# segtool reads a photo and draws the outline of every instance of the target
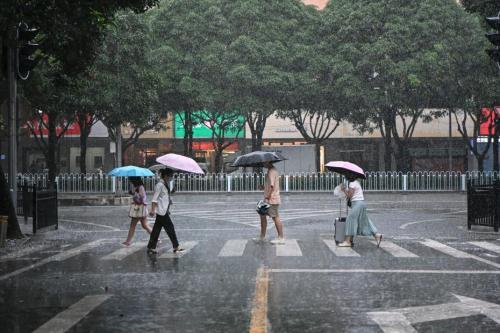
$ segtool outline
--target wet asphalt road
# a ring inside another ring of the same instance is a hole
[[[340,252],[332,244],[332,221],[338,214],[338,203],[327,194],[284,195],[281,213],[285,227],[286,245],[257,244],[250,240],[258,234],[259,219],[254,209],[259,195],[179,195],[175,199],[172,215],[180,243],[189,250],[184,255],[172,255],[170,243],[163,231],[159,256],[150,257],[145,252],[146,233],[138,226],[133,246],[127,249],[122,246],[128,228],[127,207],[60,207],[60,230],[44,232],[0,253],[0,328],[4,332],[202,332],[500,332],[500,235],[487,228],[475,227],[471,233],[466,230],[466,197],[461,194],[367,194],[369,215],[384,235],[383,248],[378,248],[366,237],[357,237],[354,249]],[[271,222],[267,238],[275,238],[275,231]]]

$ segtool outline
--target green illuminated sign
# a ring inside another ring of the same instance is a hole
[[[195,123],[193,126],[193,138],[212,138],[212,130],[211,126],[214,126],[215,130],[218,130],[218,124],[221,124],[219,120],[212,125],[209,121],[203,120],[202,111],[192,113],[192,118]],[[245,118],[242,116],[238,116],[233,122],[233,123],[226,127],[224,137],[229,138],[244,138],[244,130]],[[174,123],[174,132],[175,138],[183,138],[185,134],[185,130],[183,124],[183,120],[184,116],[181,117],[180,115],[176,113]]]

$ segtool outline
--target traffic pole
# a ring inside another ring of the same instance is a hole
[[[8,167],[9,174],[8,181],[13,205],[16,212],[17,204],[17,95],[16,62],[16,49],[12,47],[8,47],[8,65],[7,72],[8,70],[9,93],[9,133],[9,169]]]

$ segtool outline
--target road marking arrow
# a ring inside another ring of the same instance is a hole
[[[500,325],[500,305],[476,299],[453,294],[460,301],[453,303],[445,303],[437,305],[411,307],[395,309],[384,311],[369,312],[368,316],[377,323],[384,333],[416,333],[417,331],[413,328],[412,324],[431,321],[442,320],[472,316],[480,314],[485,315]]]

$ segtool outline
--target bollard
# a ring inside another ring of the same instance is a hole
[[[7,231],[8,220],[8,216],[6,216],[0,215],[0,248],[3,247],[5,247]]]

